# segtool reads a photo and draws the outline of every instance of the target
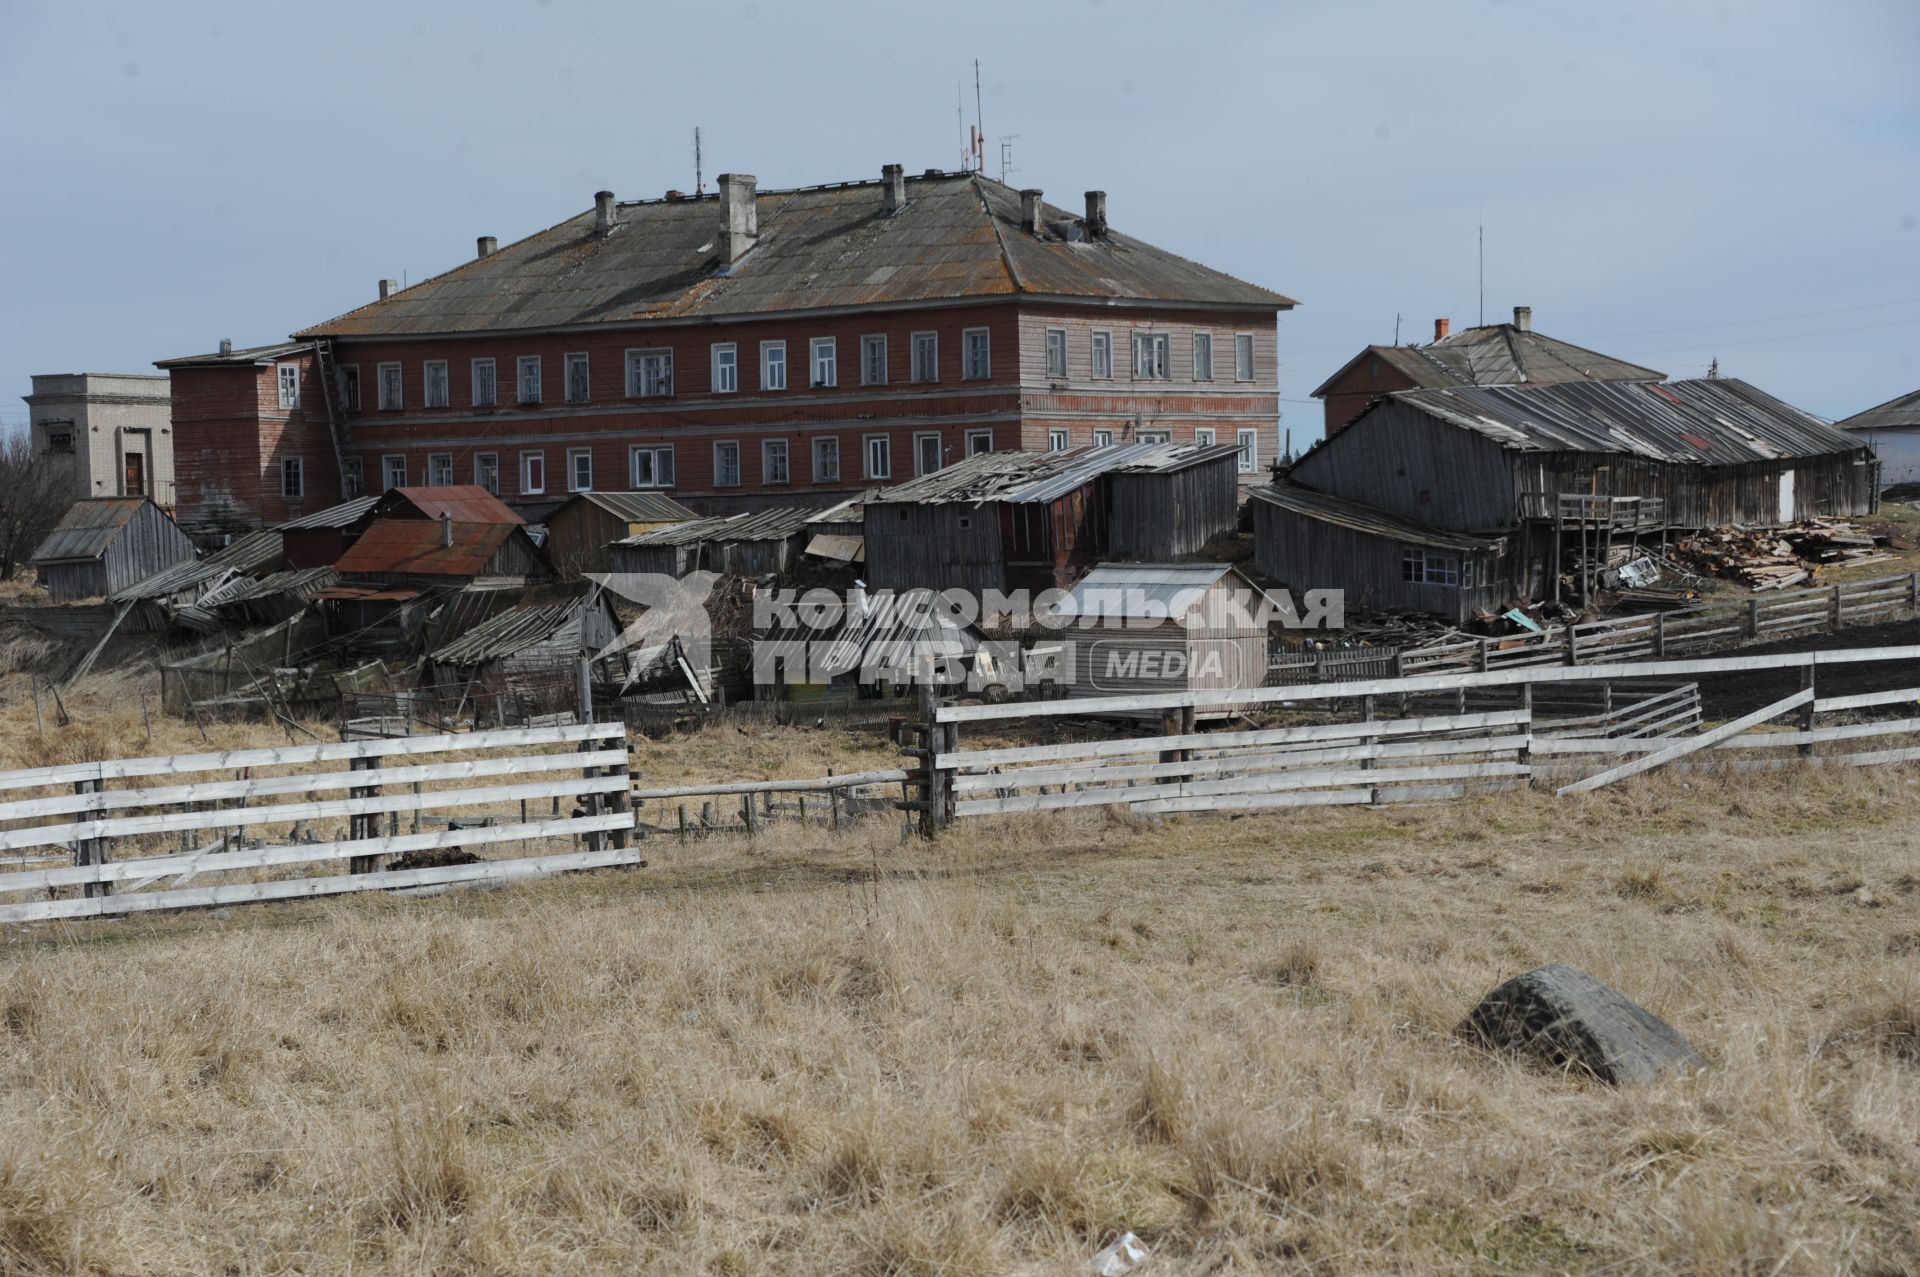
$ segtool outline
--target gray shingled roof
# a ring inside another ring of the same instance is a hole
[[[619,204],[617,229],[601,237],[591,211],[295,335],[348,337],[522,330],[1017,296],[1117,299],[1276,310],[1293,307],[1293,300],[1116,232],[1090,239],[1080,218],[1046,205],[1039,237],[1020,229],[1020,192],[983,176],[957,173],[906,179],[907,202],[895,216],[884,214],[879,181],[757,193],[758,240],[746,254],[723,270],[719,196]]]
[[[35,551],[32,560],[37,564],[88,560],[96,558],[106,550],[147,501],[144,497],[83,498],[75,501]]]
[[[237,349],[225,354],[217,352],[172,358],[156,362],[155,366],[164,369],[186,366],[224,366],[266,363],[285,356],[310,350],[313,343],[296,340],[255,347]]]
[[[1369,346],[1312,393],[1320,397],[1360,358],[1369,353],[1379,356],[1423,388],[1469,385],[1553,384],[1589,381],[1663,381],[1666,374],[1598,353],[1510,323],[1469,328],[1427,346]]]
[[[1865,448],[1865,442],[1736,379],[1718,378],[1659,383],[1595,382],[1538,386],[1470,387],[1399,392],[1387,398],[1490,438],[1505,448],[1524,451],[1625,453],[1674,463],[1734,465],[1779,458],[1853,452]],[[1364,414],[1343,436],[1367,421]]]
[[[1118,471],[1133,473],[1170,472],[1239,452],[1237,446],[1230,444],[1139,443],[1082,448],[1069,451],[1001,451],[977,454],[942,469],[867,495],[867,504],[988,502],[1045,503],[1078,489],[1102,474]]]
[[[782,508],[702,518],[658,528],[613,543],[625,546],[677,546],[709,541],[734,542],[783,540],[805,531],[808,521],[815,512],[812,508]]]
[[[628,492],[584,491],[573,494],[568,500],[589,503],[626,522],[646,522],[691,521],[701,516],[662,492]]]
[[[1835,423],[1837,428],[1850,431],[1859,431],[1920,426],[1920,390],[1917,390]]]

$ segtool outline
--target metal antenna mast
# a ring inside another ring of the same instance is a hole
[[[704,194],[702,145],[700,128],[696,126],[694,130],[694,158],[696,173],[696,196]]]
[[[1010,175],[1019,171],[1012,161],[1013,151],[1013,143],[1019,139],[1021,135],[1005,135],[999,139],[1000,153],[1000,182],[1006,184]]]
[[[976,98],[976,170],[984,170],[984,128],[981,101],[980,62],[977,58],[974,62]]]
[[[1479,326],[1484,326],[1485,322],[1484,297],[1484,222],[1482,221],[1478,229],[1478,260]]]

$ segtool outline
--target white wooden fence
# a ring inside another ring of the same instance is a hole
[[[0,874],[0,922],[82,917],[482,881],[507,881],[570,870],[645,863],[631,843],[625,727],[617,723],[597,723],[101,761],[0,773],[0,794],[24,795],[0,803],[0,855],[12,867],[38,862],[41,867]],[[517,846],[512,857],[405,867],[408,858],[446,861],[452,852],[505,851]],[[343,863],[348,872],[311,877],[283,876],[284,866]],[[249,879],[186,888],[190,880],[246,872]],[[345,763],[344,771],[287,770]],[[556,852],[569,839],[585,849]]]
[[[1710,750],[1791,751],[1786,758],[1753,757],[1751,765],[1778,766],[1794,761],[1864,765],[1920,760],[1920,745],[1816,756],[1818,747],[1844,741],[1920,735],[1920,716],[1818,726],[1816,716],[1920,701],[1920,687],[1904,686],[1821,699],[1814,686],[1818,669],[1907,663],[1884,673],[1890,681],[1911,683],[1920,647],[1875,648],[1587,666],[1525,666],[1500,670],[1223,692],[1174,692],[1056,702],[929,706],[920,800],[925,828],[936,833],[945,821],[983,815],[1119,804],[1143,813],[1362,804],[1454,797],[1471,792],[1571,777],[1557,792],[1578,792]],[[1159,734],[1032,746],[960,747],[961,726],[1076,715],[1138,715],[1157,710],[1164,718]],[[1767,671],[1800,670],[1802,690],[1728,723],[1701,730],[1698,686],[1643,681]],[[1532,701],[1536,685],[1635,679],[1647,694],[1584,719],[1535,722]],[[1283,702],[1296,709],[1351,703],[1361,707],[1357,720],[1203,733],[1192,730],[1197,710],[1274,708]],[[1519,708],[1381,719],[1374,708],[1418,695],[1498,687],[1517,688]],[[1799,717],[1795,730],[1755,732],[1788,713]]]

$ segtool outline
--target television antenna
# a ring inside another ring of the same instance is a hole
[[[1020,171],[1013,161],[1013,143],[1020,139],[1021,135],[1004,135],[999,139],[1000,157],[1000,182],[1007,184],[1009,176]]]

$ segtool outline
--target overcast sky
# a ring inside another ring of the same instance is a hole
[[[301,5],[0,3],[0,422],[23,422],[32,372],[148,370],[155,359],[270,340],[373,299],[379,277],[422,278],[470,257],[477,234],[516,239],[586,209],[600,187],[632,199],[693,186],[692,129],[703,128],[707,173],[749,171],[767,188],[876,177],[884,163],[957,168],[956,87],[974,119],[973,58],[981,59],[989,173],[999,174],[999,138],[1014,134],[1012,180],[1072,210],[1086,188],[1106,188],[1116,228],[1299,299],[1280,325],[1282,409],[1297,444],[1320,433],[1312,389],[1367,342],[1429,339],[1435,316],[1477,322],[1476,228],[1485,223],[1485,317],[1531,304],[1538,330],[1686,377],[1710,362],[1815,413],[1841,417],[1920,386],[1920,7],[1916,0],[1337,3],[1071,2],[638,4],[536,0]]]

